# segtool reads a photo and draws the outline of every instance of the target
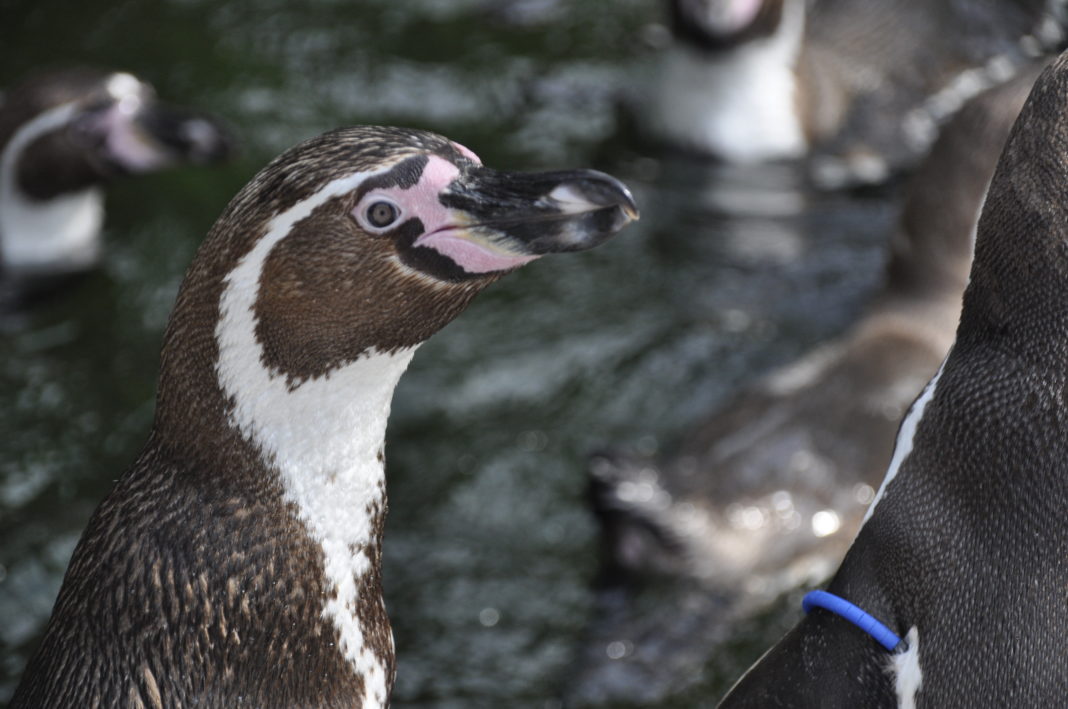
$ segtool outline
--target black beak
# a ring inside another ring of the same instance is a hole
[[[171,154],[175,161],[197,164],[208,164],[222,161],[233,155],[235,143],[229,131],[215,118],[189,109],[163,104],[151,104],[138,114],[136,121],[148,138],[156,142],[161,149]]]
[[[468,239],[503,252],[534,257],[549,253],[585,250],[604,242],[627,224],[639,218],[638,209],[628,188],[614,177],[594,170],[575,170],[535,173],[503,172],[480,166],[471,166],[455,179],[440,197],[442,203],[454,211],[460,229]]]
[[[90,151],[102,174],[145,173],[184,163],[209,164],[228,159],[234,151],[235,142],[221,122],[211,116],[184,108],[156,103],[152,98],[145,98],[133,108],[126,108],[119,102],[111,101],[91,107],[72,124],[72,134],[75,140]]]

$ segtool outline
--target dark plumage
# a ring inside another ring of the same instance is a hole
[[[1063,195],[1068,184],[1068,55],[1062,55],[1038,80],[1001,155],[979,223],[974,262],[955,343],[942,368],[905,418],[885,486],[828,589],[865,609],[909,642],[907,651],[892,656],[857,629],[828,612],[813,611],[746,675],[723,702],[724,707],[813,706],[1008,706],[1055,706],[1063,704],[1068,688],[1062,641],[1068,625],[1068,524],[1063,510],[1068,509],[1068,410],[1063,395],[1068,382],[1068,226]]]
[[[697,600],[650,609],[626,596],[616,600],[610,625],[597,631],[600,636],[637,638],[635,652],[613,664],[632,664],[650,675],[647,686],[675,686],[713,652],[725,627],[785,590],[824,579],[844,555],[888,466],[899,418],[938,367],[951,344],[970,267],[975,223],[1001,148],[1040,68],[1036,65],[1004,85],[976,97],[950,121],[906,190],[902,212],[891,242],[885,281],[864,316],[847,332],[739,393],[693,429],[674,453],[654,461],[617,453],[597,457],[591,466],[591,497],[602,528],[608,598],[646,578],[667,575],[681,594]],[[659,627],[689,628],[686,639],[664,642]]]

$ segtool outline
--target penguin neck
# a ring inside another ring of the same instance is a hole
[[[993,179],[980,221],[970,282],[964,296],[964,309],[958,334],[958,347],[979,341],[1020,358],[1039,370],[1062,376],[1068,365],[1068,309],[1064,293],[1068,292],[1068,218],[1061,187],[1068,182],[1068,167],[1062,159],[1068,140],[1068,73],[1064,67],[1068,60],[1062,56],[1040,77],[1010,136]]]
[[[264,347],[257,335],[255,301],[259,289],[246,286],[260,282],[265,259],[273,246],[270,231],[225,279],[215,334],[218,350],[216,373],[219,387],[231,405],[227,423],[258,450],[264,465],[277,472],[284,497],[323,554],[324,587],[335,591],[324,600],[323,616],[331,619],[339,635],[338,649],[364,681],[368,694],[384,706],[392,673],[380,662],[381,648],[369,640],[365,619],[382,607],[380,576],[381,539],[386,509],[384,438],[394,389],[414,353],[414,347],[384,353],[370,345],[350,360],[317,377],[295,381],[285,373],[268,368]]]
[[[89,187],[43,200],[34,199],[23,193],[18,184],[19,161],[25,150],[39,138],[61,128],[72,120],[76,110],[75,104],[69,103],[50,109],[18,128],[0,152],[0,260],[8,272],[28,275],[85,270],[97,262],[100,250],[99,235],[103,220],[103,195],[100,187]]]
[[[327,619],[337,632],[337,650],[365,688],[365,707],[386,706],[392,680],[392,639],[381,593],[380,568],[382,531],[387,509],[383,445],[393,391],[416,347],[382,351],[370,343],[355,347],[350,357],[317,376],[297,380],[271,365],[257,333],[256,303],[265,260],[289,227],[281,216],[262,232],[237,226],[217,226],[202,247],[180,291],[164,342],[154,440],[171,457],[181,456],[199,484],[234,485],[250,496],[275,497],[321,555],[323,597],[307,598],[315,615]],[[215,482],[199,471],[230,471],[228,479]],[[227,239],[235,230],[244,236]]]
[[[384,466],[384,438],[393,390],[413,354],[413,348],[390,354],[372,351],[318,379],[308,380],[291,387],[285,375],[257,366],[241,366],[247,359],[236,356],[237,343],[223,342],[218,369],[220,383],[233,402],[229,423],[258,449],[263,465],[277,472],[283,499],[289,503],[312,541],[322,552],[324,598],[318,612],[332,624],[338,635],[338,650],[365,687],[364,707],[386,706],[392,680],[392,660],[392,642],[381,591],[381,543],[387,505]],[[234,325],[229,318],[222,319],[220,329]],[[253,332],[249,317],[242,333]]]
[[[319,573],[313,586],[323,592],[300,597],[307,609],[296,614],[304,618],[321,618],[335,635],[324,637],[322,667],[333,666],[337,660],[357,683],[364,709],[387,707],[394,677],[394,646],[381,588],[382,535],[387,509],[383,445],[393,390],[415,349],[386,354],[371,351],[324,376],[291,386],[284,374],[273,372],[247,356],[236,357],[236,341],[221,343],[216,377],[219,407],[204,409],[222,428],[193,443],[191,456],[179,469],[193,471],[193,484],[235,488],[238,496],[251,495],[261,502],[280,505],[280,513],[294,520],[292,536],[278,538],[271,564],[274,573],[300,587],[303,573]],[[157,448],[164,447],[168,456],[190,455],[165,427],[172,418],[157,416]],[[184,409],[173,413],[195,423],[202,412]],[[317,561],[310,568],[302,551],[310,548]],[[219,330],[235,325],[231,318],[222,318]],[[225,475],[225,480],[212,479],[210,475]]]

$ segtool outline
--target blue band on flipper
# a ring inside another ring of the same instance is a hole
[[[807,614],[815,607],[823,608],[845,619],[870,635],[886,649],[892,652],[898,649],[903,643],[900,637],[875,618],[854,604],[838,596],[823,590],[814,590],[805,595],[802,602],[803,609]]]

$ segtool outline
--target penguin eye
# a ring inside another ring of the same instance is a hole
[[[390,202],[384,201],[376,201],[369,205],[365,211],[365,216],[369,224],[376,228],[384,228],[394,223],[400,216],[398,207]]]

